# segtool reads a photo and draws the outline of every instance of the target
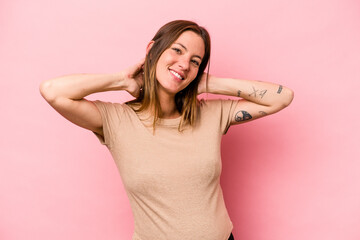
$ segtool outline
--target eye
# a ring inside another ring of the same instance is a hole
[[[198,61],[194,60],[192,60],[192,64],[193,63],[197,66],[201,65],[200,64]]]
[[[178,48],[174,47],[171,49],[175,51],[175,52],[180,54],[181,52],[182,51]]]

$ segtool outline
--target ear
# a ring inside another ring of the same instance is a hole
[[[153,45],[155,41],[151,40],[148,44],[146,50],[146,54],[147,56],[149,52]]]

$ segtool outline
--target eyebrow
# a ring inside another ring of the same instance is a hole
[[[183,44],[179,43],[174,43],[177,44],[181,46],[187,51],[189,51],[187,49]],[[201,60],[203,59],[198,55],[194,55],[194,57],[196,57],[200,59]]]

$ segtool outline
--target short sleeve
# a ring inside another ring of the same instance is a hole
[[[238,102],[238,100],[220,100],[221,102],[221,129],[223,134],[226,134],[230,126],[233,115],[234,117],[234,112]]]
[[[226,134],[230,126],[232,116],[234,116],[234,112],[238,102],[238,100],[224,99],[213,99],[209,100],[205,100],[204,102],[206,106],[207,106],[205,111],[208,112],[205,114],[210,116],[218,122],[220,130],[223,135]]]
[[[102,144],[108,146],[106,147],[111,147],[111,146],[115,139],[120,120],[121,116],[121,112],[123,111],[121,104],[108,102],[105,102],[97,100],[92,102],[96,105],[96,106],[100,112],[103,124],[103,132],[104,136],[102,136],[95,132],[93,132],[96,136],[100,142]]]

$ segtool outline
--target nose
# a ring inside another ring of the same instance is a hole
[[[182,58],[180,58],[178,62],[179,67],[184,71],[187,71],[189,68],[190,60],[184,57]]]

